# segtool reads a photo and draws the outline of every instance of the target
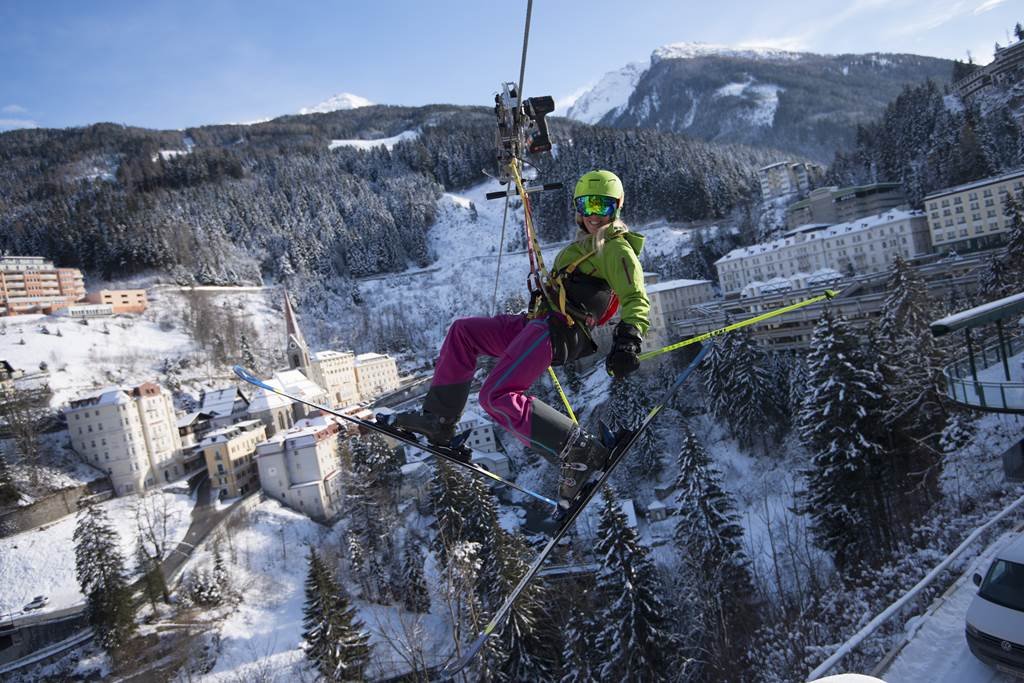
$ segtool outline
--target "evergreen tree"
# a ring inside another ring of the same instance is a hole
[[[710,679],[715,680],[734,680],[741,677],[746,669],[744,657],[749,636],[758,625],[749,603],[754,590],[748,560],[742,546],[743,533],[734,501],[721,487],[721,475],[687,424],[682,423],[683,440],[678,458],[677,499],[681,515],[674,534],[680,557],[685,559],[685,565],[692,574],[703,624],[700,649],[704,650]]]
[[[548,680],[557,649],[550,634],[541,634],[540,625],[546,616],[547,589],[541,581],[535,581],[526,588],[514,605],[500,634],[501,650],[504,658],[498,668],[508,681],[535,681]],[[495,532],[496,543],[493,555],[491,574],[495,580],[487,592],[487,601],[491,609],[496,609],[518,583],[527,570],[528,564],[524,559],[529,556],[529,547],[522,537],[497,528]]]
[[[381,603],[389,602],[391,593],[386,568],[396,563],[393,531],[397,522],[397,490],[400,485],[400,456],[380,438],[352,439],[351,446],[351,464],[346,479],[346,511],[349,519],[348,534],[353,563],[353,574],[359,578],[364,590],[363,597]]]
[[[878,352],[871,352],[869,357],[877,360],[885,386],[882,403],[886,433],[885,445],[888,451],[900,455],[889,460],[890,482],[909,495],[901,497],[903,513],[899,518],[908,520],[923,512],[934,497],[941,456],[937,438],[946,418],[945,400],[942,385],[942,360],[929,326],[932,317],[926,287],[920,276],[902,259],[897,258],[891,269],[877,333],[871,339]],[[912,491],[919,491],[918,495],[910,495]]]
[[[253,352],[247,334],[243,331],[240,335],[240,350],[242,362],[246,368],[258,373],[260,372],[256,357]]]
[[[647,385],[649,380],[641,376],[632,375],[624,378],[615,378],[611,383],[608,398],[603,407],[603,419],[607,426],[614,432],[634,429],[640,425],[650,407],[650,392]],[[630,475],[627,479],[616,475],[615,480],[622,482],[626,486],[632,487],[642,478],[658,474],[662,470],[661,447],[656,429],[647,429],[636,441],[625,463],[625,470]]]
[[[113,658],[135,632],[134,612],[131,602],[132,590],[127,584],[124,558],[121,553],[118,535],[111,525],[104,509],[98,504],[84,506],[79,512],[74,533],[76,577],[82,592],[86,597],[86,611],[99,643]]]
[[[1015,194],[1008,193],[1004,201],[1003,211],[1009,222],[1009,229],[1007,237],[1007,250],[1004,258],[1006,270],[1013,284],[1006,292],[1006,295],[1021,292],[1021,283],[1024,279],[1024,188]]]
[[[888,455],[882,444],[880,399],[884,390],[881,376],[868,362],[844,319],[826,310],[813,332],[808,362],[808,393],[799,421],[801,439],[812,455],[810,467],[804,472],[808,486],[803,498],[803,508],[810,517],[813,532],[820,545],[833,553],[837,564],[842,567],[855,558],[870,558],[892,549],[891,532],[894,521],[889,513],[890,479],[885,463]]]
[[[0,455],[0,506],[16,502],[20,497],[19,493],[14,485],[11,471],[4,457]]]
[[[601,680],[659,681],[668,680],[671,674],[668,665],[676,645],[674,636],[666,629],[668,618],[661,594],[661,586],[647,547],[641,544],[611,490],[605,488],[595,551],[601,564],[597,577],[596,588],[599,604],[596,620],[601,626],[596,641],[601,663],[599,668]]]
[[[725,422],[731,431],[734,429],[730,404],[733,388],[731,384],[732,376],[729,366],[729,358],[731,354],[732,338],[730,334],[713,341],[713,347],[706,357],[702,365],[702,373],[709,408],[715,417]]]
[[[364,672],[370,660],[371,649],[368,636],[346,594],[312,547],[309,556],[309,568],[305,585],[306,597],[303,622],[307,657],[326,681],[364,681]]]
[[[403,584],[401,593],[404,607],[408,611],[418,613],[428,613],[430,609],[430,596],[424,573],[424,555],[418,539],[410,536],[406,541],[403,560],[402,583]]]
[[[731,333],[734,337],[729,347],[726,370],[726,384],[731,388],[729,400],[724,405],[731,417],[729,421],[741,448],[750,448],[759,442],[763,450],[767,450],[767,440],[773,432],[778,432],[778,426],[773,430],[772,425],[778,425],[778,418],[775,410],[772,381],[764,354],[757,347],[749,330],[745,328]]]
[[[562,653],[563,671],[560,683],[588,683],[599,679],[597,670],[599,663],[596,658],[597,646],[596,642],[598,626],[589,607],[574,609],[570,620],[566,626]]]

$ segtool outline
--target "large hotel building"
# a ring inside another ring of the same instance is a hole
[[[154,383],[145,383],[130,389],[113,388],[101,391],[94,395],[73,400],[64,411],[73,449],[88,463],[107,473],[113,484],[116,495],[138,493],[155,484],[169,482],[186,474],[181,458],[182,445],[171,396]]]
[[[938,191],[928,195],[924,198],[932,244],[937,253],[970,252],[1002,245],[1007,241],[1011,220],[1004,215],[1004,201],[1009,193],[1018,193],[1024,190],[1024,169],[1014,172]]]
[[[0,257],[0,315],[15,315],[29,313],[51,313],[83,299],[86,295],[83,276],[80,270],[72,268],[55,268],[53,263],[41,257],[25,256]]]
[[[885,271],[897,256],[907,259],[930,253],[927,221],[921,212],[892,209],[884,214],[833,225],[806,225],[790,231],[778,240],[734,249],[715,262],[723,294],[738,292],[753,283],[761,283],[829,270],[849,275]]]

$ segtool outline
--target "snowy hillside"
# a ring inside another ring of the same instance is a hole
[[[350,308],[346,312],[353,325],[362,326],[378,323],[393,324],[409,335],[413,346],[432,358],[452,319],[462,316],[488,314],[494,310],[496,275],[497,279],[497,308],[510,298],[527,296],[525,281],[529,268],[529,257],[523,248],[522,207],[514,200],[505,233],[506,247],[497,270],[505,199],[487,201],[485,194],[498,188],[497,184],[489,181],[460,194],[446,193],[440,201],[437,222],[429,230],[428,245],[437,262],[424,269],[411,269],[399,274],[366,278],[358,283],[363,300],[374,303],[372,309]],[[689,252],[689,230],[660,223],[630,227],[647,238],[641,259],[660,254],[682,256]],[[565,242],[543,246],[543,260],[549,267]],[[628,210],[623,217],[629,223]]]

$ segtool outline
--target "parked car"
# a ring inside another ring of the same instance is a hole
[[[997,553],[984,577],[976,573],[973,579],[979,590],[968,609],[966,617],[966,637],[969,648],[977,658],[1001,671],[1017,676],[1024,676],[1024,533]]]
[[[40,595],[34,597],[31,602],[24,606],[23,610],[26,612],[38,609],[40,609],[46,605],[49,601],[48,596]]]

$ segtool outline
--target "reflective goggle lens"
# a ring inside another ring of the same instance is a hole
[[[612,197],[597,195],[586,195],[575,198],[576,211],[584,216],[599,216],[608,217],[613,215],[618,205],[618,200]]]

